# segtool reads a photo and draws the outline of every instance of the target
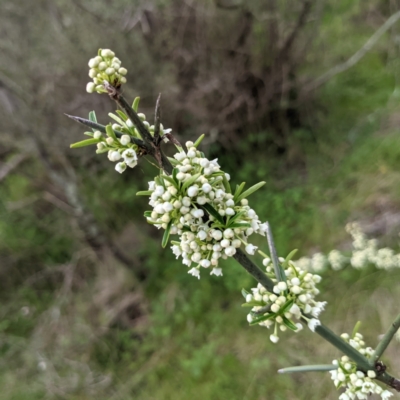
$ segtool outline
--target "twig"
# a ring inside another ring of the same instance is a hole
[[[64,114],[68,117],[82,124],[87,126],[98,130],[101,132],[106,133],[106,129],[105,126],[83,118],[66,114]],[[146,148],[145,143],[141,140],[137,138],[133,137],[131,137],[132,142],[134,143],[141,148]],[[117,137],[121,137],[124,133],[118,131],[114,131]]]
[[[376,348],[372,358],[372,364],[374,367],[376,363],[379,359],[390,343],[393,337],[400,327],[400,313],[393,322],[388,330]]]
[[[157,99],[155,111],[154,131],[154,140],[156,145],[158,145],[160,142],[160,118],[161,120],[160,101],[161,95],[160,93]]]
[[[8,174],[14,169],[23,161],[27,158],[26,154],[21,153],[14,156],[4,165],[2,167],[0,170],[0,182],[4,179],[5,179]]]
[[[400,10],[398,12],[392,15],[367,41],[358,51],[345,62],[334,67],[313,81],[305,85],[302,91],[306,93],[312,91],[316,89],[328,81],[333,77],[345,71],[353,66],[359,62],[373,47],[376,44],[383,34],[387,32],[400,18]]]

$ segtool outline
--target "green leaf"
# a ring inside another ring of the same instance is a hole
[[[218,221],[222,224],[224,224],[224,222],[223,217],[209,204],[207,203],[201,206]]]
[[[247,228],[251,227],[251,224],[249,223],[233,223],[228,225],[230,226],[228,227],[233,228]]]
[[[198,173],[192,176],[186,181],[184,183],[182,186],[182,190],[185,190],[197,180],[201,175],[201,173]]]
[[[256,300],[248,302],[242,304],[241,306],[244,307],[248,307],[261,306],[261,307],[266,305],[264,303],[260,301],[254,301]]]
[[[97,120],[96,115],[94,110],[92,111],[90,111],[89,114],[89,120],[95,123],[97,123]],[[94,132],[97,130],[93,128],[92,127],[92,131]]]
[[[287,256],[285,260],[282,264],[282,267],[286,269],[289,265],[289,263],[290,261],[297,252],[299,250],[295,249],[294,250],[290,252],[288,256]]]
[[[235,215],[231,217],[229,221],[229,225],[230,225],[240,217],[244,215],[245,213],[246,215],[246,211],[242,211],[235,214]]]
[[[251,187],[239,196],[237,200],[238,202],[247,197],[259,189],[263,186],[264,186],[266,182],[264,181],[263,181]]]
[[[357,322],[354,327],[352,333],[351,338],[354,338],[359,329],[361,325],[361,321],[357,321]]]
[[[118,140],[113,129],[112,128],[111,124],[108,124],[106,127],[106,134],[113,139],[118,142]]]
[[[338,369],[338,366],[331,364],[327,364],[325,365],[314,365],[298,366],[283,368],[278,370],[279,373],[287,373],[302,372],[319,371],[323,372]]]
[[[149,196],[154,192],[150,191],[140,191],[136,193],[136,196]]]
[[[298,327],[290,320],[284,316],[282,316],[283,322],[287,327],[293,331],[297,331],[298,329]]]
[[[139,105],[140,99],[140,97],[136,97],[133,102],[132,107],[132,108],[137,114]]]
[[[203,133],[196,141],[194,144],[194,148],[195,147],[197,148],[200,144],[203,139],[204,139],[205,135]]]
[[[250,324],[251,325],[255,325],[266,320],[274,318],[276,314],[274,313],[268,313],[270,314],[260,316],[260,317],[254,319]]]
[[[283,314],[287,312],[291,307],[294,303],[294,302],[293,298],[292,300],[287,301],[281,308],[279,311],[279,314]]]
[[[92,145],[99,143],[99,140],[97,139],[88,139],[81,141],[70,145],[70,148],[78,148],[87,146]]]
[[[144,213],[144,217],[149,218],[151,217],[152,211],[145,211]]]
[[[180,171],[176,168],[174,168],[172,172],[172,175],[175,182],[176,182],[178,186],[179,188],[179,182],[177,178],[177,173]]]
[[[104,149],[96,149],[96,154],[102,154],[107,152],[111,149],[107,148],[102,148]]]
[[[244,182],[242,182],[239,187],[238,185],[237,185],[234,196],[234,200],[236,204],[238,198],[242,192],[244,188],[246,183]]]
[[[128,118],[124,112],[120,110],[116,110],[116,112],[123,121],[126,121]]]
[[[90,132],[84,132],[84,135],[88,136],[93,137],[94,133]]]
[[[123,127],[125,126],[125,124],[123,120],[114,114],[112,113],[110,113],[108,114],[110,118],[114,119],[117,123]]]
[[[228,193],[232,193],[232,190],[229,182],[228,179],[227,180],[225,173],[223,176],[223,184],[226,192]]]
[[[179,184],[171,177],[166,175],[163,175],[163,179],[168,181],[169,182],[174,186],[177,188],[179,188]]]
[[[171,157],[167,157],[167,158],[173,166],[175,166],[179,163],[175,158]]]
[[[251,293],[247,292],[243,287],[241,291],[241,292],[244,298],[246,299],[247,295]]]
[[[162,241],[162,247],[165,248],[167,246],[170,234],[170,231],[172,224],[173,221],[171,220],[168,224],[166,229],[165,229]]]
[[[97,123],[97,120],[95,111],[93,110],[94,111],[90,111],[89,114],[89,120],[93,122]]]

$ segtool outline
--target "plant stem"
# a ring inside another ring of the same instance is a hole
[[[269,278],[267,276],[260,268],[249,259],[243,251],[239,248],[236,253],[233,257],[241,264],[243,268],[268,290],[268,291],[272,292],[274,285],[273,281]]]
[[[106,128],[105,126],[83,118],[64,114],[68,117],[84,125],[98,130],[101,132],[106,133]],[[145,144],[142,140],[131,136],[131,141],[141,148],[145,148],[146,150]],[[118,131],[114,131],[117,137],[122,137],[123,133]]]
[[[282,269],[279,264],[279,260],[277,254],[276,248],[274,242],[272,233],[271,228],[269,222],[266,222],[266,231],[267,239],[271,257],[273,264],[276,277],[279,282],[284,281],[286,281],[285,273]]]
[[[400,327],[400,313],[393,322],[388,330],[385,334],[384,336],[377,346],[374,353],[372,358],[371,365],[374,366],[379,359],[390,343],[393,337]]]

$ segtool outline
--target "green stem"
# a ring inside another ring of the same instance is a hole
[[[243,251],[239,248],[236,253],[233,257],[241,264],[243,268],[268,290],[272,293],[274,285],[273,281],[269,278],[267,276],[260,268],[249,259]]]
[[[372,358],[371,365],[374,366],[379,359],[390,343],[393,337],[400,327],[400,313],[393,322],[388,330],[376,348]]]
[[[344,354],[356,362],[358,368],[364,371],[367,371],[371,369],[368,359],[359,352],[348,343],[341,338],[341,337],[337,335],[327,327],[322,324],[315,328],[315,332],[338,349]]]
[[[273,238],[272,232],[270,226],[268,222],[266,222],[266,227],[267,227],[266,231],[267,239],[271,257],[273,264],[276,277],[279,282],[284,281],[286,281],[285,273],[284,272],[281,267],[280,267],[276,249]]]

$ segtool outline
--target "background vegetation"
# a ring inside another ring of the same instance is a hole
[[[397,247],[400,218],[399,53],[400,23],[393,25],[358,63],[322,83],[317,78],[349,59],[388,18],[400,10],[399,0],[292,0],[278,1],[202,0],[106,1],[72,0],[0,1],[0,399],[160,399],[337,399],[328,374],[277,376],[278,367],[307,363],[325,363],[337,357],[335,350],[307,331],[283,337],[277,346],[270,343],[267,330],[247,325],[239,289],[253,285],[252,279],[234,262],[225,262],[223,279],[205,276],[197,282],[168,251],[161,251],[159,232],[144,224],[145,199],[135,197],[155,170],[143,160],[138,168],[119,176],[105,157],[96,156],[91,149],[69,150],[69,144],[80,139],[84,129],[66,118],[63,113],[85,116],[94,108],[103,123],[114,105],[104,96],[86,94],[87,61],[100,47],[113,49],[129,71],[126,97],[142,96],[142,111],[151,116],[156,97],[162,91],[163,122],[184,141],[206,133],[203,149],[209,157],[217,157],[236,182],[266,180],[268,184],[251,198],[252,204],[262,218],[270,221],[281,256],[298,247],[302,256],[334,248],[349,249],[350,243],[343,228],[347,222],[356,220],[383,245]],[[372,347],[397,313],[399,271],[377,271],[372,267],[364,271],[324,272],[321,297],[330,303],[322,319],[337,332],[351,331],[357,319],[363,320],[362,331]],[[400,374],[399,345],[393,342],[385,359],[394,375]]]

